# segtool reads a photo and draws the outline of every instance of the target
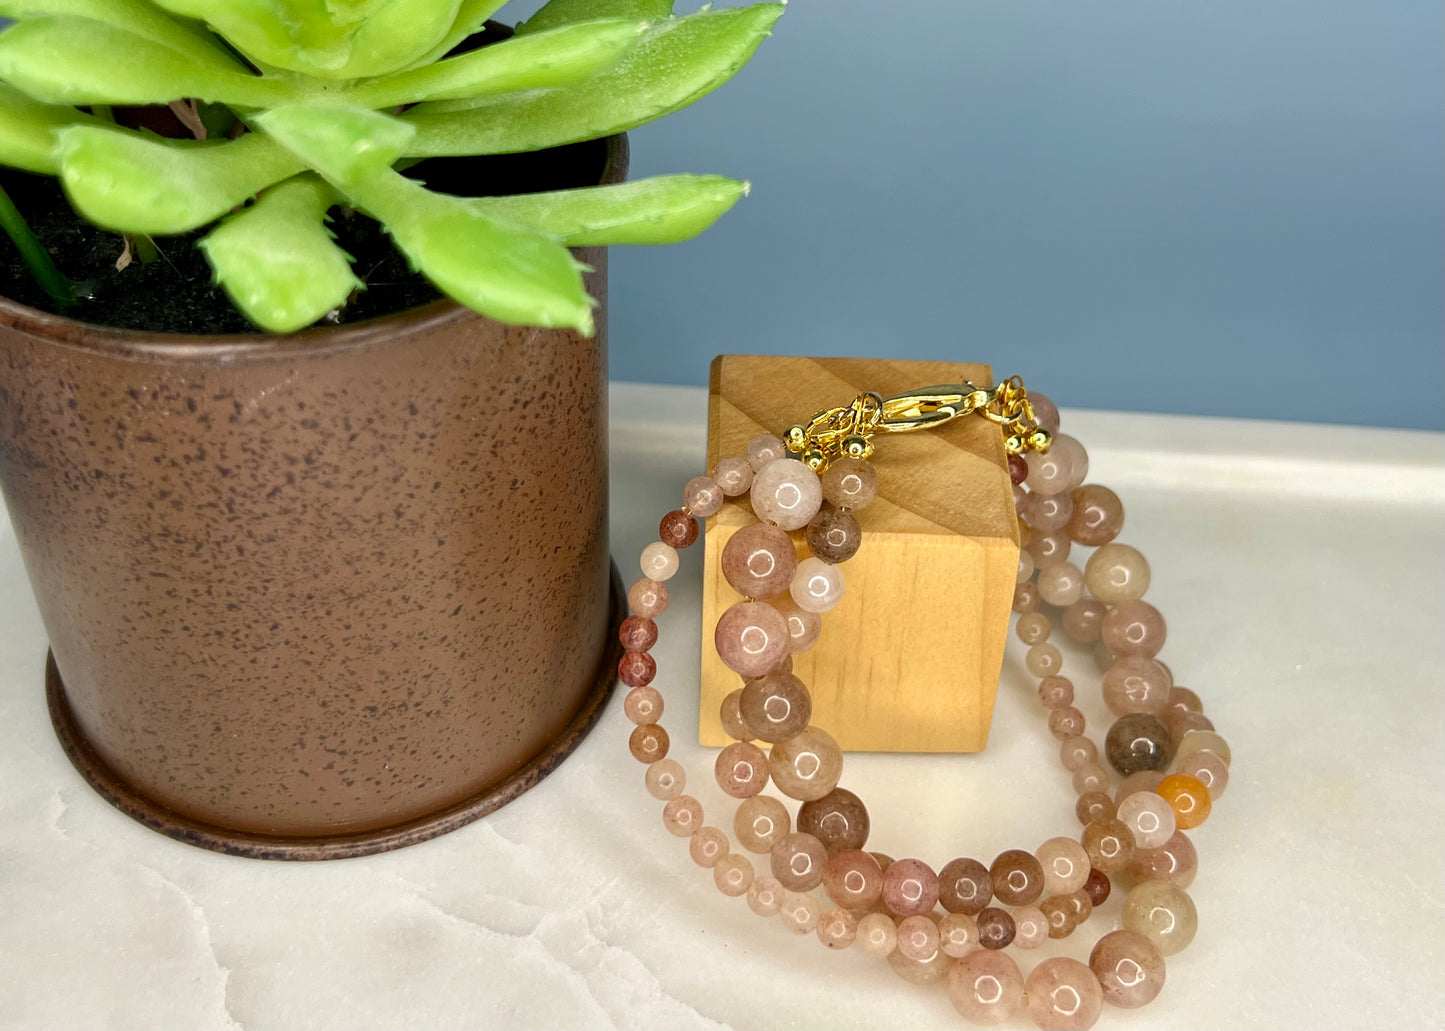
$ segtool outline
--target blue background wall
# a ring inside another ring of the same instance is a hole
[[[712,355],[730,351],[988,360],[1070,405],[1434,428],[1445,426],[1445,85],[1445,20],[1439,0],[1101,0],[1045,3],[1034,0],[793,0],[774,35],[736,80],[688,110],[633,133],[633,177],[670,171],[715,171],[753,180],[754,194],[699,240],[670,249],[613,249],[612,374],[616,379],[703,384]],[[512,20],[538,4],[511,4],[502,14]]]

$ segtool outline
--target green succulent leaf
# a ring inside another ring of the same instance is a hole
[[[362,84],[347,94],[347,100],[373,108],[384,108],[420,100],[471,97],[490,93],[527,90],[567,85],[587,79],[614,63],[637,39],[643,28],[642,23],[614,19],[590,22],[493,44],[430,66],[388,76]]]
[[[303,171],[304,164],[265,135],[252,133],[233,141],[205,142],[165,140],[109,126],[78,125],[58,130],[60,177],[73,206],[92,223],[112,230],[150,235],[169,235],[185,232],[215,220],[268,186]]]
[[[252,119],[268,136],[334,183],[348,183],[376,178],[388,170],[399,157],[414,134],[414,128],[398,119],[362,107],[293,105],[273,109]]]
[[[0,164],[54,176],[59,170],[59,164],[55,131],[66,126],[81,124],[102,124],[99,120],[72,107],[42,104],[5,83],[0,82]]]
[[[669,18],[672,14],[673,0],[550,0],[525,22],[517,26],[517,35],[530,34],[584,21],[606,18],[618,18],[654,22]]]
[[[120,27],[93,20],[66,16],[41,16],[21,21],[0,34],[0,77],[37,99],[53,103],[76,104],[140,104],[163,103],[186,97],[245,106],[262,106],[284,100],[288,92],[279,84],[243,72],[227,70],[192,60],[188,55]]]
[[[652,26],[632,49],[605,71],[581,84],[549,90],[482,98],[476,101],[444,101],[421,104],[402,116],[419,130],[407,152],[410,157],[521,152],[600,137],[641,125],[692,103],[727,81],[746,63],[783,11],[783,4],[766,3],[742,8],[703,11]]]
[[[499,220],[515,223],[574,247],[618,244],[647,245],[668,244],[690,239],[710,226],[748,192],[748,183],[712,175],[667,175],[607,186],[502,197],[475,198],[465,202],[471,210]]]
[[[460,0],[391,0],[360,26],[350,41],[346,62],[328,74],[334,78],[357,78],[382,75],[405,68],[430,51],[447,35],[454,23]]]
[[[289,332],[311,324],[345,303],[350,294],[363,286],[351,271],[349,256],[337,246],[325,224],[326,211],[340,200],[332,187],[309,173],[283,182],[263,192],[257,201],[224,221],[199,242],[220,284],[240,311],[260,327],[271,332]]]
[[[0,16],[21,20],[38,15],[66,16],[89,19],[122,28],[151,42],[168,47],[195,60],[223,70],[245,70],[229,52],[204,30],[177,21],[146,0],[0,0]]]
[[[452,26],[441,40],[431,49],[408,67],[422,67],[440,60],[453,49],[481,29],[485,22],[505,4],[508,0],[462,0]]]

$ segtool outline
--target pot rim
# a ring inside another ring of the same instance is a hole
[[[308,356],[363,349],[383,345],[395,337],[399,323],[415,331],[425,331],[469,317],[486,318],[445,297],[420,306],[342,326],[312,327],[286,334],[227,334],[213,335],[155,332],[107,327],[35,309],[0,295],[0,328],[43,339],[57,346],[128,360],[174,364],[256,362],[288,358],[303,352]],[[629,144],[625,132],[602,138],[606,153],[599,185],[617,184],[625,179],[629,161]]]

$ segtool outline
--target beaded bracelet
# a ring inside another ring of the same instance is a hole
[[[886,958],[900,976],[920,984],[947,978],[950,998],[961,1015],[980,1023],[1000,1023],[1024,1005],[1040,1028],[1088,1028],[1106,1003],[1131,1009],[1151,1001],[1164,985],[1165,957],[1182,951],[1194,937],[1198,919],[1187,889],[1197,869],[1197,853],[1184,831],[1202,824],[1227,784],[1230,753],[1192,690],[1174,684],[1171,670],[1156,658],[1167,633],[1162,615],[1142,599],[1151,575],[1142,553],[1117,541],[1124,508],[1109,488],[1086,483],[1088,456],[1076,439],[1058,434],[1058,409],[1014,378],[992,388],[932,387],[887,399],[871,393],[789,429],[782,438],[763,435],[683,488],[683,507],[662,516],[658,540],[645,547],[620,634],[631,754],[646,764],[646,789],[664,803],[663,821],[727,896],[746,896],[748,907],[836,950],[853,946]],[[1081,837],[1053,837],[1034,850],[1008,849],[987,866],[973,858],[955,858],[936,872],[925,861],[863,851],[869,831],[866,805],[841,786],[842,752],[828,733],[812,724],[809,689],[791,671],[791,655],[811,648],[821,631],[820,615],[836,605],[845,589],[840,564],[857,552],[863,537],[855,517],[876,495],[876,476],[868,462],[876,434],[928,428],[973,413],[1002,426],[1024,548],[1020,553],[1015,624],[1064,766],[1072,772]],[[769,873],[759,874],[721,828],[704,824],[701,804],[685,792],[685,771],[670,757],[651,650],[681,550],[696,542],[701,519],[746,493],[760,521],[734,533],[721,555],[724,577],[744,597],[720,617],[714,638],[720,657],[744,682],[723,700],[720,720],[734,742],[719,753],[713,773],[725,794],[742,800],[732,825],[744,850],[769,856]],[[1117,718],[1105,738],[1106,761],[1123,777],[1116,794],[1086,730],[1041,601],[1061,609],[1065,633],[1096,648],[1106,704]],[[1072,934],[1112,892],[1112,877],[1132,876],[1120,928],[1101,936],[1086,963],[1060,956],[1038,963],[1025,979],[1006,947],[1026,949]],[[796,819],[764,790],[769,781],[800,804]],[[1082,570],[1068,559],[1075,545],[1095,548]],[[788,530],[804,530],[809,556],[800,560]],[[811,892],[820,886],[832,904],[827,909]]]

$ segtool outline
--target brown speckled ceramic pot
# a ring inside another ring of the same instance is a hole
[[[445,301],[357,326],[284,335],[197,339],[101,329],[0,301],[0,482],[53,652],[50,707],[62,742],[84,776],[121,809],[171,835],[235,853],[298,859],[360,854],[421,840],[478,817],[541,779],[585,734],[610,689],[614,672],[607,541],[605,310],[592,341],[569,331],[506,327]],[[592,295],[605,299],[605,250],[583,250]],[[625,176],[626,140],[609,140],[606,182]]]

